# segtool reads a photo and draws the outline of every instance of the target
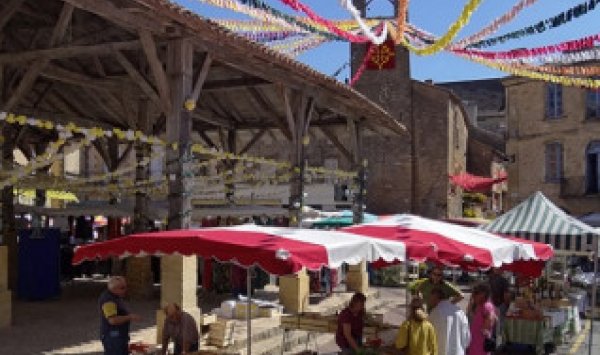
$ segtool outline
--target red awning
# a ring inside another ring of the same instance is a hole
[[[103,259],[111,257],[121,257],[155,255],[194,255],[231,262],[246,267],[257,265],[269,273],[279,275],[295,273],[303,267],[313,270],[317,270],[324,266],[336,268],[344,263],[356,264],[364,260],[368,262],[382,261],[387,263],[402,262],[407,259],[424,260],[434,257],[433,246],[423,244],[409,247],[401,241],[375,239],[337,231],[331,231],[289,228],[265,227],[250,225],[243,225],[234,227],[210,228],[191,230],[177,230],[138,234],[83,246],[76,248],[72,263],[77,264],[86,260]]]
[[[468,174],[470,173],[462,173],[457,175],[453,175],[449,176],[451,182],[467,191],[476,192],[484,192],[488,191],[492,188],[494,184],[501,183],[507,180],[508,175],[504,172],[496,178],[488,177],[484,177]]]

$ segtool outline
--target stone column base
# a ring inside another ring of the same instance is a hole
[[[163,309],[156,310],[156,343],[161,345],[162,341],[162,332],[166,316]],[[193,309],[182,309],[191,315],[195,320],[199,330],[199,332],[201,327],[202,321],[202,312],[200,308]]]
[[[8,327],[12,325],[12,295],[11,291],[5,290],[0,290],[0,328]]]

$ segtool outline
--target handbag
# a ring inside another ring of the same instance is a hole
[[[484,352],[493,352],[497,350],[497,344],[495,339],[491,337],[486,337],[484,340],[483,348]]]

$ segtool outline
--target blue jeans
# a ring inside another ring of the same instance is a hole
[[[117,331],[110,331],[109,333],[102,335],[101,339],[103,346],[105,355],[128,355],[129,351],[128,350],[129,338],[128,334],[122,335]]]
[[[175,344],[174,351],[174,355],[179,355],[181,354],[183,350],[182,348],[182,344],[180,344],[176,342]],[[196,343],[192,344],[191,343],[188,351],[198,351],[199,349],[199,345],[197,341]]]

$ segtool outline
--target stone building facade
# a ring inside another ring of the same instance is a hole
[[[534,192],[540,190],[560,207],[575,215],[580,215],[600,210],[600,104],[600,91],[569,87],[521,78],[509,78],[504,80],[507,96],[507,114],[508,130],[507,153],[511,162],[508,166],[509,176],[510,203],[513,207]]]
[[[364,153],[369,162],[367,209],[377,214],[408,212],[434,218],[455,217],[462,217],[462,191],[449,184],[448,175],[464,172],[466,168],[466,158],[468,131],[466,122],[467,114],[460,99],[447,89],[411,79],[409,55],[405,47],[395,46],[393,69],[366,70],[356,84],[355,88],[388,111],[407,128],[407,134],[401,137],[367,132],[363,135]],[[355,73],[362,63],[367,48],[365,44],[351,44],[351,73]]]

